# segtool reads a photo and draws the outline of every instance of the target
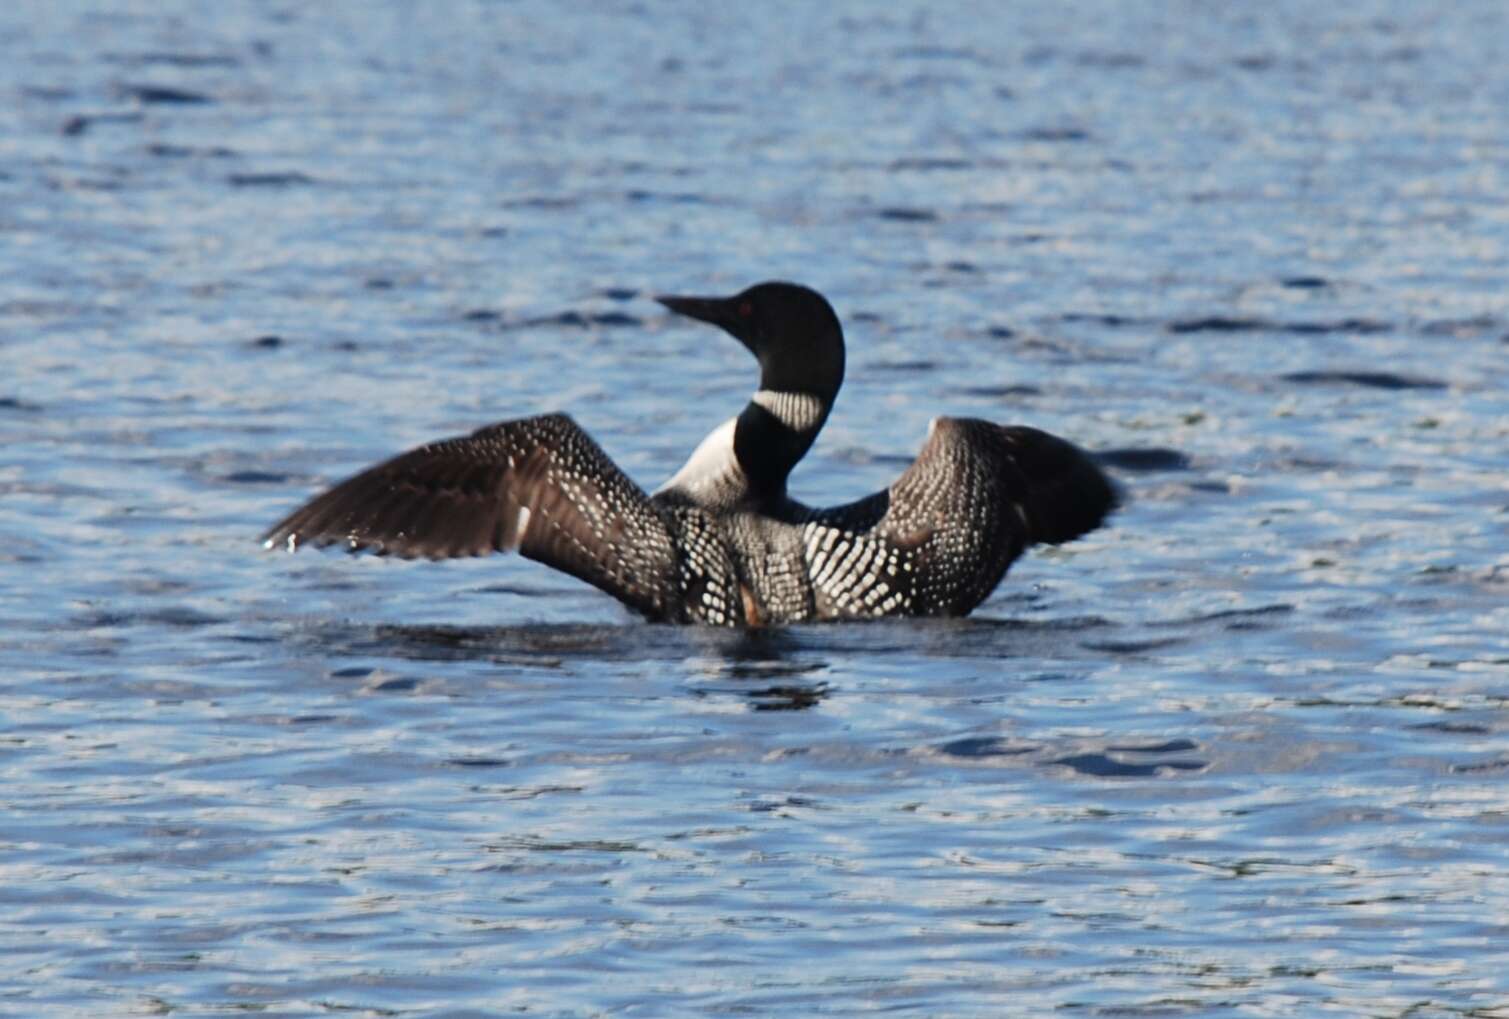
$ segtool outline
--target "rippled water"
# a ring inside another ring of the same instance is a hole
[[[850,1015],[1509,1015],[1509,457],[1509,202],[1509,8],[1493,4],[1065,4],[593,5],[591,14],[530,0],[506,4],[10,4],[0,16],[0,709],[0,1012],[18,1015]],[[755,370],[736,343],[660,310],[649,293],[730,291],[771,276],[802,280],[828,293],[849,328],[850,377],[833,419],[792,486],[808,502],[839,502],[887,484],[940,412],[1038,425],[1101,452],[1133,499],[1106,531],[1023,561],[974,619],[729,633],[644,625],[592,590],[517,558],[433,565],[258,551],[258,531],[320,486],[400,448],[506,417],[569,409],[635,477],[653,486],[750,393]]]

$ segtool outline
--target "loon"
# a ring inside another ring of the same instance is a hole
[[[966,418],[935,418],[920,454],[890,487],[847,505],[814,510],[787,495],[787,476],[812,445],[831,410],[844,376],[845,350],[841,325],[829,302],[813,289],[787,282],[763,282],[730,297],[657,297],[670,311],[718,326],[741,342],[760,363],[760,386],[740,413],[710,432],[679,471],[651,495],[635,484],[569,416],[557,413],[499,422],[462,436],[423,445],[363,471],[317,496],[264,533],[267,549],[343,544],[350,552],[442,559],[514,550],[605,591],[651,621],[741,626],[874,617],[967,615],[990,594],[1017,558],[1032,544],[1068,542],[1098,527],[1119,503],[1118,489],[1086,454],[1065,440],[1035,429]]]

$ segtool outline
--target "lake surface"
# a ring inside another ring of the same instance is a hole
[[[1509,1017],[1509,71],[1509,7],[1498,4],[951,4],[565,5],[525,3],[10,3],[0,21],[0,1013],[19,1016],[1306,1015]],[[258,533],[322,486],[397,450],[504,418],[567,409],[644,485],[655,486],[753,390],[756,369],[737,343],[654,305],[654,292],[727,293],[768,277],[801,280],[827,293],[848,328],[849,383],[792,491],[831,504],[883,487],[909,461],[937,413],[1038,425],[1102,454],[1130,497],[1109,528],[1026,559],[972,619],[728,632],[645,625],[593,590],[517,557],[434,564],[260,551]]]

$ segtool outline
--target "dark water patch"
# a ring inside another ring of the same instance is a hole
[[[875,211],[874,215],[881,219],[897,222],[935,222],[939,218],[936,212],[928,209],[909,207],[885,207]]]
[[[820,807],[819,802],[813,798],[797,795],[788,795],[781,797],[764,797],[753,800],[747,805],[747,810],[754,813],[778,813],[789,808],[808,809]]]
[[[284,346],[286,342],[282,336],[271,334],[255,337],[248,341],[246,345],[251,348],[267,350],[276,350]]]
[[[1091,135],[1086,129],[1075,127],[1043,126],[1027,129],[1019,134],[1020,138],[1027,141],[1059,143],[1064,142],[1083,142],[1091,139]]]
[[[1141,68],[1147,64],[1143,56],[1135,53],[1120,51],[1081,51],[1074,55],[1074,62],[1081,67],[1108,70]]]
[[[241,717],[240,721],[257,724],[283,727],[324,726],[341,723],[346,720],[341,716],[325,713],[310,713],[295,715],[273,714],[255,714]]]
[[[633,300],[639,296],[640,291],[634,288],[620,287],[609,287],[599,291],[600,295],[610,300],[621,302]]]
[[[148,613],[144,613],[138,618],[142,623],[157,624],[177,628],[194,628],[224,624],[226,619],[183,606],[175,606]]]
[[[1167,331],[1174,334],[1187,334],[1207,332],[1232,333],[1265,330],[1271,330],[1275,327],[1272,322],[1264,319],[1247,317],[1207,316],[1194,318],[1176,320],[1167,324]]]
[[[1154,753],[1158,754],[1188,751],[1198,749],[1198,744],[1188,739],[1173,739],[1161,743],[1145,745],[1112,745],[1107,748],[1110,752],[1131,753]]]
[[[503,208],[534,210],[539,211],[560,211],[574,208],[581,203],[576,196],[526,196],[518,198],[506,200],[501,203]]]
[[[364,690],[370,693],[406,693],[414,691],[422,684],[418,678],[403,676],[390,676],[380,672],[374,674],[363,686]]]
[[[231,473],[223,476],[223,481],[234,484],[288,484],[295,480],[294,475],[284,473],[252,470],[245,470]]]
[[[1048,634],[1075,633],[1114,627],[1118,625],[1103,616],[1083,615],[1043,619],[1007,619],[971,618],[948,621],[941,625],[953,624],[961,636],[975,630],[982,634],[993,632],[1012,631],[1028,633],[1037,632]]]
[[[24,85],[19,90],[23,98],[54,102],[63,101],[75,98],[78,94],[74,89],[63,87]]]
[[[1041,396],[1043,391],[1034,386],[1022,385],[1001,385],[999,386],[983,386],[965,387],[959,391],[964,395],[990,398],[1029,397]]]
[[[363,284],[365,288],[372,290],[390,290],[395,288],[396,285],[394,280],[384,277],[368,277]]]
[[[109,171],[115,175],[109,178],[99,177],[62,177],[49,180],[49,186],[58,191],[84,191],[113,192],[122,190],[125,186],[123,179],[129,172],[119,168],[110,168]]]
[[[222,624],[227,620],[184,606],[168,606],[163,608],[139,612],[101,609],[74,620],[74,625],[83,628],[105,628],[145,626],[161,626],[176,629],[191,629]]]
[[[1110,313],[1092,313],[1070,312],[1059,315],[1059,320],[1065,323],[1076,324],[1088,324],[1105,326],[1115,328],[1146,325],[1148,320]]]
[[[749,691],[746,695],[753,710],[763,712],[808,710],[817,706],[828,696],[830,689],[826,682],[811,685],[799,684],[780,684]]]
[[[567,597],[580,594],[582,589],[536,584],[510,583],[493,583],[469,589],[470,592],[493,595],[500,594],[532,598],[539,597],[544,598]]]
[[[375,674],[379,670],[369,667],[346,667],[329,672],[328,677],[342,679],[363,679]]]
[[[333,714],[305,714],[292,716],[283,716],[277,720],[277,724],[293,726],[314,725],[324,725],[341,721],[341,717]]]
[[[499,768],[512,766],[512,762],[506,759],[482,756],[475,757],[462,757],[448,758],[445,763],[452,766],[466,768]]]
[[[486,627],[435,625],[381,625],[368,629],[327,628],[312,635],[330,650],[366,655],[373,654],[418,660],[502,660],[548,668],[558,668],[563,660],[682,660],[689,654],[704,652],[738,653],[743,632],[642,624],[614,625],[565,623]]]
[[[644,324],[643,320],[636,316],[617,311],[592,313],[579,317],[582,323],[589,326],[612,327],[639,327]],[[575,320],[570,324],[577,324]]]
[[[16,397],[0,397],[0,410],[13,411],[27,413],[37,413],[42,411],[43,407],[39,404]]]
[[[1392,331],[1392,323],[1366,318],[1348,318],[1332,321],[1292,321],[1284,322],[1258,317],[1216,315],[1175,320],[1166,325],[1166,330],[1173,334],[1187,334],[1207,332],[1229,333],[1258,332],[1286,333],[1291,335],[1372,334]]]
[[[488,795],[507,800],[526,800],[538,798],[543,796],[567,793],[579,794],[585,791],[586,787],[577,785],[542,785],[538,786],[488,788]]]
[[[624,193],[624,197],[628,202],[636,204],[653,203],[661,203],[673,205],[703,205],[710,204],[710,200],[704,195],[691,192],[659,192],[640,189],[632,189]]]
[[[161,158],[229,158],[238,154],[233,150],[222,146],[194,146],[159,143],[154,143],[147,146],[146,150],[149,155]]]
[[[1504,325],[1499,319],[1491,315],[1486,314],[1465,318],[1428,321],[1420,326],[1420,331],[1423,335],[1468,338],[1499,330]]]
[[[140,112],[107,112],[91,114],[77,114],[69,117],[61,127],[61,133],[65,136],[80,136],[96,124],[127,123],[136,123],[145,119]]]
[[[969,170],[975,165],[969,160],[961,158],[933,157],[903,157],[892,161],[887,168],[893,172],[925,172]]]
[[[1433,564],[1423,567],[1416,571],[1415,575],[1422,578],[1431,578],[1454,579],[1462,572],[1462,567],[1456,564]]]
[[[874,371],[885,372],[929,372],[937,370],[939,366],[937,362],[926,360],[903,360],[901,361],[885,361],[872,363],[866,367]]]
[[[1450,772],[1458,774],[1490,773],[1497,772],[1509,772],[1509,757],[1499,757],[1473,763],[1451,765]]]
[[[963,274],[978,274],[982,272],[981,268],[973,263],[966,261],[957,260],[947,262],[941,267],[948,272]]]
[[[1099,464],[1132,472],[1159,472],[1182,471],[1190,469],[1192,459],[1181,451],[1163,447],[1119,447],[1094,451],[1089,455]]]
[[[1066,766],[1080,774],[1092,777],[1119,778],[1155,777],[1164,769],[1175,771],[1198,771],[1208,766],[1208,762],[1183,760],[1176,760],[1144,764],[1123,762],[1103,753],[1086,753],[1059,758],[1044,762],[1048,764]]]
[[[1323,277],[1311,275],[1302,275],[1284,278],[1280,282],[1281,286],[1288,289],[1309,290],[1323,289],[1331,286],[1331,282]]]
[[[1386,697],[1353,699],[1320,695],[1296,697],[1292,702],[1294,706],[1308,708],[1380,708],[1452,713],[1462,710],[1462,705],[1456,701],[1422,693],[1411,693]],[[1455,661],[1433,659],[1426,663],[1428,667],[1454,670],[1463,663]],[[1484,698],[1495,707],[1504,707],[1502,698]]]
[[[991,62],[986,56],[972,49],[966,48],[924,44],[903,47],[896,50],[893,55],[898,59],[909,59],[952,62],[956,61],[976,64],[982,66],[990,66]]]
[[[184,606],[168,606],[164,608],[141,612],[100,609],[75,618],[68,625],[81,629],[156,626],[178,629],[193,629],[224,624],[227,620]]]
[[[969,759],[986,759],[994,757],[1014,757],[1031,753],[1037,748],[1032,746],[1014,745],[999,737],[968,737],[936,746],[938,752],[947,756]]]
[[[1263,72],[1272,69],[1276,64],[1275,58],[1266,54],[1254,54],[1236,58],[1232,61],[1233,65],[1243,70],[1251,72]]]
[[[1233,609],[1201,614],[1182,619],[1155,621],[1147,625],[1165,627],[1225,623],[1230,628],[1248,628],[1261,621],[1291,613],[1296,610],[1293,605],[1285,603],[1275,603],[1250,609]]]
[[[1185,643],[1187,639],[1180,637],[1146,639],[1089,641],[1081,643],[1086,649],[1119,655],[1135,655]]]
[[[166,51],[150,51],[141,53],[112,53],[103,55],[102,59],[109,62],[139,66],[148,66],[152,65],[182,68],[230,68],[239,67],[241,62],[237,57],[226,54],[200,53],[189,53]]]
[[[155,84],[140,84],[126,83],[117,87],[116,93],[119,97],[147,104],[189,105],[206,104],[213,102],[211,97],[204,93],[174,87]]]
[[[1416,724],[1408,727],[1413,730],[1430,731],[1456,735],[1491,735],[1493,731],[1491,726],[1474,723],[1443,721],[1437,721]]]
[[[911,465],[914,461],[915,457],[902,454],[874,454],[862,449],[852,449],[838,452],[839,457],[853,463],[877,464],[900,468],[904,468]]]
[[[986,328],[985,335],[996,339],[1007,339],[1014,338],[1017,334],[1016,330],[1004,325],[993,325]]]
[[[1441,380],[1376,371],[1302,371],[1285,374],[1279,377],[1282,381],[1306,385],[1348,385],[1388,390],[1437,389],[1447,389],[1447,383]]]
[[[641,327],[645,324],[643,318],[621,311],[586,312],[575,310],[569,310],[547,315],[511,319],[504,313],[486,309],[478,309],[464,313],[463,321],[481,324],[489,324],[500,330],[508,331],[533,328],[564,328],[577,329]]]
[[[799,661],[787,659],[779,653],[768,655],[758,654],[754,645],[746,653],[731,658],[720,671],[725,676],[738,679],[770,680],[776,678],[793,678],[817,672],[827,667],[825,661]]]
[[[592,839],[572,840],[551,840],[528,835],[502,838],[495,842],[483,843],[483,849],[491,852],[517,850],[552,853],[571,852],[598,852],[615,854],[644,852],[645,848],[634,842]]]
[[[1390,323],[1373,319],[1352,317],[1333,321],[1303,321],[1282,323],[1277,328],[1281,331],[1296,335],[1351,334],[1362,335],[1389,332],[1395,327]]]
[[[257,172],[233,173],[227,176],[227,181],[232,187],[255,188],[283,188],[315,184],[315,179],[308,175],[297,171],[288,171],[284,172]]]

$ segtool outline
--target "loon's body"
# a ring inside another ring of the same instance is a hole
[[[651,620],[740,626],[870,616],[965,616],[990,594],[1015,559],[1031,544],[1066,542],[1098,527],[1118,502],[1114,486],[1087,456],[1068,442],[1028,427],[1007,427],[976,419],[935,418],[918,459],[887,489],[845,506],[810,509],[787,496],[786,478],[817,437],[841,385],[844,371],[843,332],[829,303],[813,290],[788,283],[764,283],[727,298],[658,297],[670,310],[718,325],[745,344],[761,363],[761,386],[741,413],[709,434],[682,469],[653,494],[644,493],[567,415],[555,414],[502,422],[465,436],[425,445],[364,471],[310,501],[265,534],[267,548],[343,543],[349,550],[439,559],[513,550],[587,581]]]

